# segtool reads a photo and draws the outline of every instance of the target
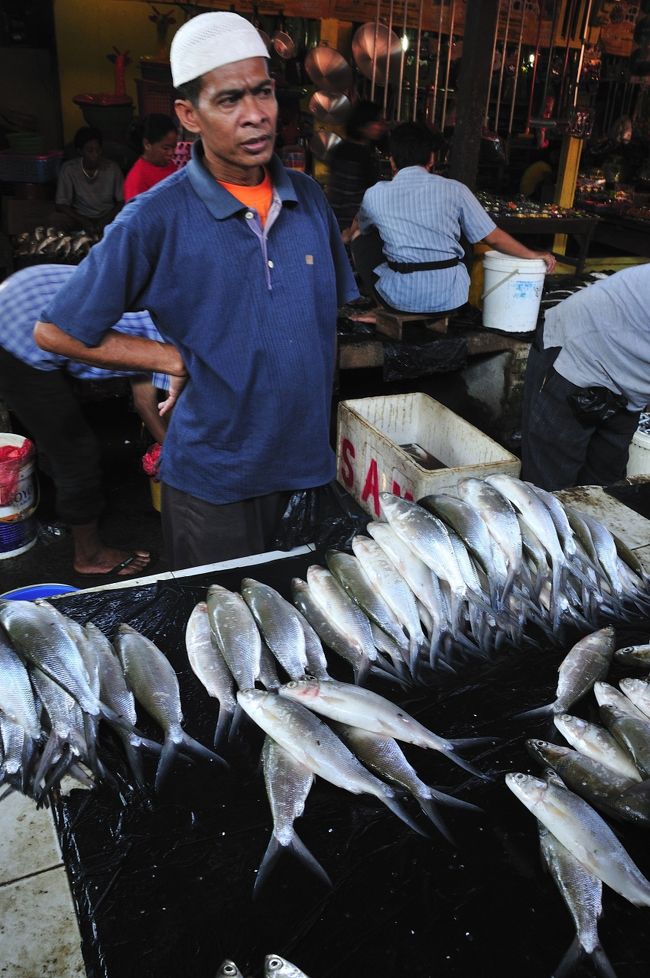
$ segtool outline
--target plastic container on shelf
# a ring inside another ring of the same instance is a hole
[[[21,463],[17,474],[9,470],[9,465],[16,465],[16,461],[0,463],[0,486],[11,486],[8,497],[4,493],[0,509],[0,559],[18,556],[27,551],[36,543],[37,535],[36,521],[33,516],[37,503],[33,477],[34,469],[34,455],[32,450]],[[29,440],[20,435],[0,431],[0,445],[22,448]]]
[[[49,183],[57,180],[63,157],[63,153],[59,151],[38,154],[22,153],[11,150],[0,151],[0,181],[7,182]]]
[[[501,332],[522,334],[533,331],[536,326],[543,289],[546,267],[542,259],[523,259],[510,257],[495,251],[488,251],[483,255],[484,284],[482,296],[483,304],[483,327]]]
[[[630,444],[627,471],[627,477],[634,476],[646,475],[650,476],[650,433],[638,429],[634,435]]]

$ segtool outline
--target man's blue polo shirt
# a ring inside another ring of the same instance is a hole
[[[276,157],[270,164],[277,218],[262,231],[256,216],[216,182],[202,163],[201,144],[188,165],[127,205],[45,312],[44,318],[88,345],[95,345],[124,312],[147,309],[163,337],[178,348],[190,377],[173,411],[162,457],[161,478],[168,485],[215,504],[233,502],[268,493],[317,486],[334,478],[335,462],[328,438],[335,352],[337,308],[358,294],[336,222],[319,185],[301,172],[284,169]]]

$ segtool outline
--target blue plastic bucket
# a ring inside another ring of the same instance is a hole
[[[69,593],[78,591],[78,588],[70,585],[55,583],[44,583],[19,588],[6,592],[0,596],[1,599],[16,600],[30,600],[43,599]]]

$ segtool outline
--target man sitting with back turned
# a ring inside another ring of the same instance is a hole
[[[189,164],[126,206],[48,309],[35,334],[40,345],[92,363],[155,370],[172,375],[171,400],[178,394],[163,449],[160,472],[163,528],[168,557],[175,570],[269,550],[291,492],[319,487],[335,477],[335,456],[328,442],[338,307],[359,295],[334,216],[318,184],[302,172],[285,169],[273,153],[278,109],[266,48],[253,24],[232,12],[208,12],[188,20],[173,38],[170,55],[173,80],[179,96],[174,107],[183,127],[198,136]],[[147,308],[167,343],[120,337],[110,330],[125,310]]]
[[[392,181],[381,181],[366,191],[357,218],[358,236],[353,230],[352,253],[356,267],[366,291],[385,307],[397,311],[420,313],[448,313],[466,303],[471,279],[463,262],[462,233],[472,245],[481,242],[504,254],[527,259],[543,259],[549,273],[555,269],[556,259],[549,253],[530,250],[498,228],[468,188],[460,182],[432,174],[438,137],[425,126],[415,123],[406,123],[396,127],[390,138],[390,159],[393,176]]]

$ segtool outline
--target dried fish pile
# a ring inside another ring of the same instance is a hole
[[[108,769],[97,752],[99,722],[107,723],[122,742],[133,782],[145,789],[140,751],[146,749],[160,754],[155,784],[159,788],[177,751],[206,757],[222,766],[226,762],[185,734],[176,673],[157,646],[127,625],[120,625],[114,647],[93,623],[81,626],[46,602],[0,601],[0,739],[0,782],[31,797],[39,804],[46,804],[48,792],[67,774],[88,787],[99,780],[115,784],[115,772]],[[166,737],[162,746],[137,732],[136,700],[161,727]]]
[[[67,259],[74,262],[79,261],[88,254],[91,247],[99,241],[100,236],[93,232],[89,232],[84,230],[72,233],[59,230],[53,227],[44,227],[40,226],[31,231],[21,233],[15,237],[15,253],[16,257],[32,256],[55,257],[59,259]]]
[[[538,739],[526,740],[527,751],[544,769],[540,777],[517,772],[506,775],[507,786],[537,818],[542,856],[573,919],[577,936],[554,973],[567,974],[584,956],[590,958],[599,978],[615,978],[615,973],[600,942],[597,923],[602,913],[602,886],[603,882],[636,906],[650,906],[650,883],[635,864],[603,816],[621,823],[630,823],[646,828],[650,827],[650,677],[620,679],[618,689],[604,681],[613,660],[650,669],[647,645],[616,650],[613,629],[608,626],[575,644],[560,666],[556,699],[548,706],[530,713],[552,711],[555,726],[570,747]],[[594,691],[602,725],[568,714],[568,709]]]

